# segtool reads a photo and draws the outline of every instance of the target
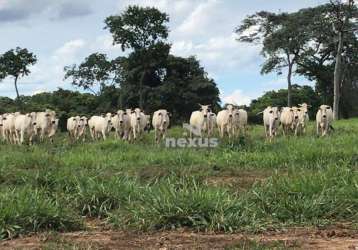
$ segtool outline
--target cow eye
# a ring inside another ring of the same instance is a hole
[[[127,115],[126,111],[125,113],[124,111],[123,115]]]
[[[268,112],[272,114],[274,112],[272,110]]]
[[[44,115],[47,117],[48,117],[51,115],[49,114]]]
[[[291,112],[293,112],[293,109],[290,109]]]
[[[159,116],[163,115],[161,114],[163,113],[158,113]]]
[[[301,110],[302,109],[298,109],[299,113]]]
[[[330,107],[326,107],[326,109],[330,109]]]

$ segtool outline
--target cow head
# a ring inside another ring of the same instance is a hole
[[[141,110],[138,108],[134,109],[132,112],[132,114],[138,122],[139,121],[141,120]]]
[[[205,120],[206,119],[207,119],[211,111],[210,106],[211,105],[203,105],[199,104],[200,107],[200,111],[203,115]]]
[[[278,121],[280,117],[280,112],[278,107],[273,107],[269,106],[268,109],[268,111],[270,115],[273,120]]]
[[[37,113],[36,112],[32,112],[26,115],[29,117],[30,117],[31,121],[31,124],[34,126],[38,125],[37,124]]]
[[[118,110],[117,113],[119,123],[121,126],[124,122],[125,116],[127,116],[127,111]]]
[[[300,115],[301,109],[296,107],[292,107],[294,108],[291,108],[293,115],[294,120],[297,121],[299,119]]]
[[[2,115],[0,115],[0,128],[3,127],[3,121],[7,119]]]
[[[321,113],[321,116],[323,120],[327,119],[327,114],[331,109],[331,107],[327,105],[321,105],[319,109]]]

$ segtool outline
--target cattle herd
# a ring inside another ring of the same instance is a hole
[[[133,109],[120,110],[115,114],[109,113],[99,116],[93,116],[89,118],[82,116],[70,117],[67,121],[67,128],[69,137],[72,142],[80,140],[85,138],[86,131],[89,130],[92,140],[106,139],[111,131],[114,131],[115,138],[131,142],[140,138],[144,132],[152,127],[154,130],[156,143],[160,143],[161,140],[165,138],[170,122],[171,115],[166,109],[161,109],[155,112],[152,117],[152,121],[150,124],[150,116],[145,114],[140,108]],[[56,116],[55,112],[51,110],[46,110],[43,112],[34,112],[26,114],[17,113],[9,113],[0,115],[0,134],[4,141],[13,144],[23,144],[27,139],[29,144],[32,144],[35,137],[41,142],[46,139],[52,141],[54,136],[57,132],[59,120]],[[217,128],[220,137],[228,136],[230,138],[238,136],[241,133],[246,133],[248,118],[247,112],[232,105],[227,105],[227,107],[216,114],[211,110],[210,105],[200,105],[200,110],[192,112],[190,119],[190,127],[195,129],[196,133],[195,136],[212,136]],[[266,138],[271,140],[278,134],[278,130],[281,125],[284,136],[290,133],[297,135],[305,133],[309,119],[308,112],[309,105],[303,103],[296,107],[287,107],[281,108],[268,106],[264,111],[257,114],[263,113],[263,121]],[[331,124],[333,120],[333,115],[331,107],[327,105],[321,105],[318,110],[316,116],[316,129],[317,135],[325,136],[331,128]],[[195,130],[190,130],[190,137],[194,136],[192,132]]]

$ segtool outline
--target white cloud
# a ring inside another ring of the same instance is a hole
[[[242,43],[238,43],[235,39],[237,35],[231,34],[227,36],[218,36],[210,38],[207,41],[195,43],[192,41],[181,40],[173,43],[171,52],[176,55],[186,57],[192,55],[196,55],[210,73],[216,74],[233,70],[240,70],[249,69],[256,65],[257,61],[261,60],[259,56],[260,47]]]
[[[53,57],[56,61],[62,61],[60,62],[67,61],[74,61],[76,57],[78,51],[86,45],[85,41],[82,39],[76,39],[65,43],[64,45],[56,50],[55,51]]]
[[[207,29],[212,22],[213,21],[213,17],[215,17],[215,13],[218,9],[218,4],[221,3],[217,0],[208,0],[204,2],[203,2],[196,6],[196,8],[191,13],[177,29],[176,32],[179,32],[184,34],[188,36],[193,35],[198,35],[203,34],[208,31],[207,30]]]
[[[253,97],[247,95],[243,93],[243,91],[239,89],[235,89],[231,94],[227,95],[224,95],[223,93],[222,101],[227,104],[242,105],[249,105]]]

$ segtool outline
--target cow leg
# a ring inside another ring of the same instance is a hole
[[[24,132],[22,129],[20,132],[20,139],[19,144],[22,145],[24,141]]]
[[[106,134],[104,130],[102,130],[102,134],[103,140],[106,140]]]

